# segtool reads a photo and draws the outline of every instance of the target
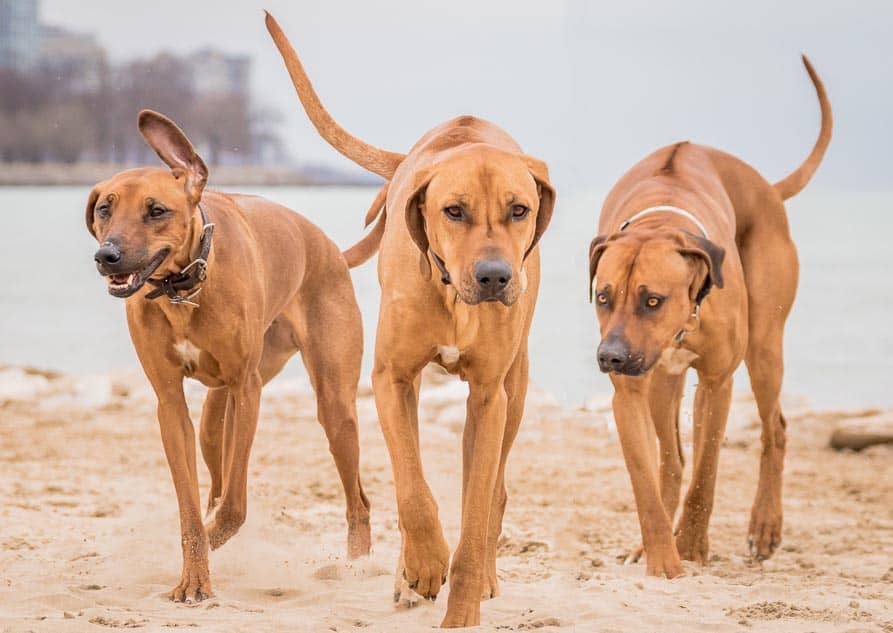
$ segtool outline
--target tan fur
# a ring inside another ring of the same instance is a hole
[[[127,320],[136,352],[158,399],[158,420],[179,506],[183,552],[183,578],[170,594],[174,601],[197,601],[212,595],[207,552],[220,546],[236,533],[247,515],[247,463],[256,426],[262,386],[280,371],[291,355],[300,350],[317,395],[319,419],[325,430],[346,494],[349,556],[367,555],[370,547],[369,506],[362,489],[358,469],[359,450],[355,401],[362,349],[361,321],[347,266],[335,245],[313,224],[290,210],[260,198],[204,190],[207,171],[186,137],[170,120],[148,110],[140,115],[140,131],[171,169],[145,168],[122,172],[94,187],[86,207],[87,226],[100,243],[113,239],[126,253],[145,253],[143,260],[167,247],[172,250],[153,276],[158,279],[179,271],[197,255],[202,228],[198,202],[215,225],[206,280],[196,300],[201,307],[171,304],[166,297],[147,300],[148,284],[126,299]],[[183,390],[183,378],[189,376],[210,388],[201,414],[200,447],[213,481],[208,503],[209,525],[203,526],[195,459],[195,438]],[[159,221],[147,220],[146,200],[162,201],[170,215]],[[95,209],[111,200],[110,217],[102,218]],[[143,266],[138,256],[133,266]]]
[[[435,598],[449,571],[451,591],[443,626],[472,626],[480,623],[480,598],[497,596],[496,551],[506,499],[504,465],[522,417],[528,374],[527,338],[539,284],[539,255],[536,244],[551,218],[554,195],[544,163],[524,155],[514,140],[493,124],[471,117],[460,117],[436,127],[420,139],[395,170],[389,185],[378,269],[382,293],[373,375],[376,403],[394,471],[402,545],[395,598],[403,594],[404,584],[426,598]],[[452,562],[438,516],[438,507],[424,479],[418,440],[418,392],[422,367],[436,361],[469,383],[468,414],[463,438],[462,531]],[[284,59],[309,117],[325,139],[347,156],[338,130],[324,114],[290,44],[270,15],[266,24]],[[479,260],[496,256],[511,264],[512,277],[499,301],[481,303],[474,269]],[[444,286],[432,252],[442,257],[452,283]],[[465,211],[463,221],[449,220],[444,209],[458,205]],[[512,221],[514,209],[530,208],[522,220]]]
[[[590,269],[603,343],[609,339],[625,341],[640,373],[613,373],[615,418],[636,501],[649,575],[674,577],[684,573],[679,557],[706,564],[709,558],[708,524],[713,504],[717,464],[732,392],[732,376],[742,359],[746,362],[763,426],[759,485],[751,516],[749,535],[753,557],[767,559],[780,544],[782,523],[782,478],[786,424],[779,405],[783,366],[782,343],[785,321],[797,291],[798,257],[789,232],[783,199],[801,190],[815,170],[830,140],[831,112],[821,83],[807,60],[803,58],[822,105],[822,133],[809,159],[790,176],[774,187],[741,160],[714,149],[694,144],[675,145],[658,150],[628,171],[609,193],[600,216],[599,234],[590,247]],[[675,532],[672,527],[681,488],[682,463],[678,432],[679,406],[684,385],[684,370],[690,365],[699,373],[694,415],[694,454],[692,479]],[[620,225],[639,211],[657,205],[672,205],[689,211],[706,226],[710,241],[698,237],[698,228],[684,216],[665,212],[646,215],[619,234]],[[718,282],[704,300],[698,318],[693,318],[695,293],[710,279]],[[666,298],[652,313],[643,308],[643,299],[658,295]],[[673,341],[676,333],[687,332],[681,343]]]

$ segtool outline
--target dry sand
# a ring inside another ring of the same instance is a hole
[[[234,539],[210,557],[215,598],[193,607],[172,604],[163,596],[180,577],[180,554],[176,503],[159,437],[153,398],[141,374],[83,377],[59,376],[8,368],[0,371],[0,518],[0,631],[97,631],[135,627],[151,632],[183,628],[205,631],[429,631],[441,621],[446,598],[408,610],[395,608],[391,600],[398,539],[392,476],[369,389],[363,387],[359,404],[364,484],[373,504],[373,555],[359,562],[346,562],[342,494],[307,384],[282,380],[266,389],[250,470],[248,522]],[[705,569],[687,563],[687,576],[673,581],[645,578],[643,564],[623,566],[617,558],[640,540],[632,494],[605,398],[582,410],[561,409],[547,394],[532,390],[523,427],[509,462],[509,501],[499,567],[503,596],[482,604],[482,631],[654,631],[893,632],[893,448],[881,445],[858,454],[828,450],[829,433],[838,421],[874,415],[890,421],[893,411],[819,412],[791,398],[786,404],[790,436],[786,475],[784,544],[773,560],[760,565],[747,560],[745,540],[759,457],[759,427],[752,400],[736,398],[721,459],[717,499],[711,527],[712,561]],[[423,395],[422,440],[427,476],[438,501],[448,541],[455,547],[458,531],[459,451],[464,405],[463,384],[429,373]],[[203,389],[191,383],[187,394],[197,420]],[[207,494],[207,475],[202,471],[202,493]]]

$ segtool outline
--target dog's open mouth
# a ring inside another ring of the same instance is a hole
[[[166,257],[170,250],[169,248],[164,248],[151,259],[148,264],[138,271],[127,273],[119,273],[106,276],[109,294],[115,297],[124,298],[131,296],[139,290],[160,265]]]

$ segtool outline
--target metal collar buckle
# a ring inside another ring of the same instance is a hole
[[[148,282],[156,288],[145,295],[147,299],[153,300],[162,296],[166,296],[171,304],[199,307],[199,303],[191,300],[198,295],[202,288],[201,284],[207,279],[208,258],[210,253],[214,224],[209,222],[201,203],[198,204],[203,223],[199,255],[179,272],[170,275],[160,280],[149,279]],[[190,293],[182,296],[180,292]]]
[[[681,343],[687,335],[697,332],[700,328],[700,317],[699,315],[701,304],[697,302],[690,318],[694,319],[695,323],[694,328],[690,330],[682,329],[678,332],[674,338],[674,342]]]

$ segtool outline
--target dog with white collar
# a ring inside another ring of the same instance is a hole
[[[831,109],[823,85],[807,59],[802,59],[816,90],[822,113],[821,133],[808,159],[788,177],[773,185],[743,161],[716,149],[684,142],[660,149],[630,169],[608,194],[600,216],[599,235],[591,242],[589,256],[590,296],[594,301],[602,338],[597,352],[599,368],[610,376],[615,389],[613,410],[636,502],[643,545],[628,556],[632,562],[645,552],[648,575],[675,577],[684,573],[680,558],[706,564],[709,556],[708,525],[713,505],[718,459],[731,399],[733,373],[744,359],[762,422],[762,452],[758,490],[751,512],[749,539],[751,556],[759,560],[769,558],[782,540],[782,476],[787,426],[778,401],[782,387],[784,325],[795,298],[798,276],[798,254],[790,235],[784,202],[804,188],[820,163],[831,138]],[[694,412],[693,476],[676,530],[672,524],[679,503],[683,463],[679,432],[679,413],[686,371],[690,366],[699,373]]]

